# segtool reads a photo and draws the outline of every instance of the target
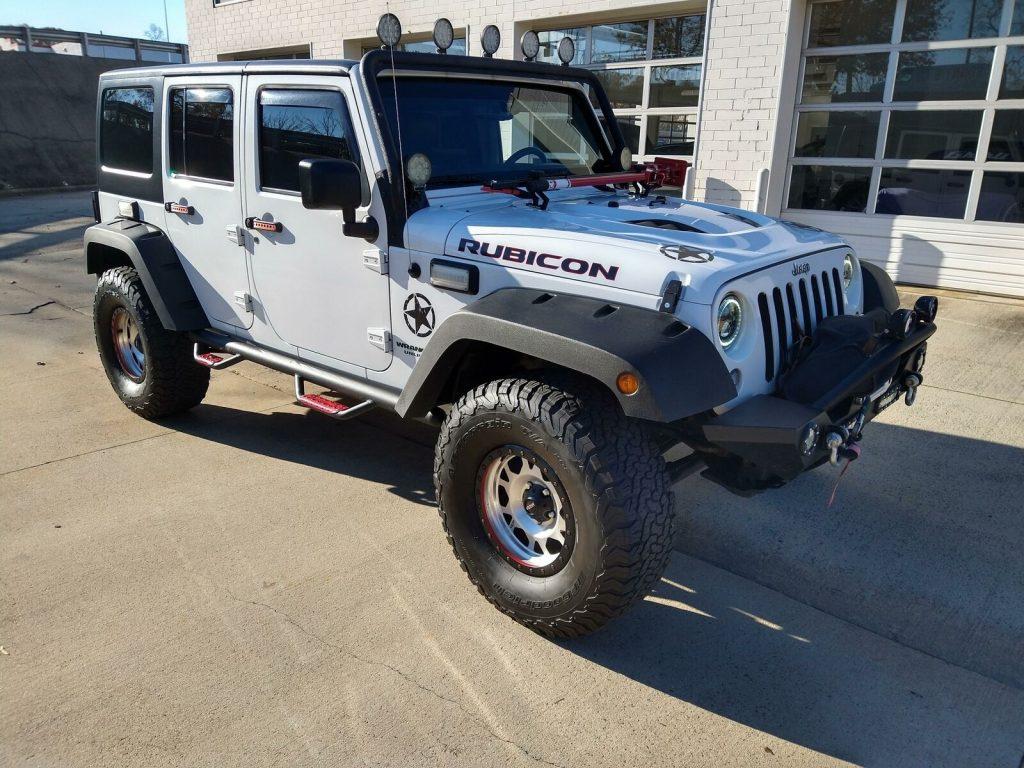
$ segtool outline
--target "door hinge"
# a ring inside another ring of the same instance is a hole
[[[377,273],[384,275],[388,274],[388,258],[386,253],[377,248],[373,248],[368,250],[363,251],[363,266]]]
[[[245,312],[250,313],[253,311],[252,304],[252,296],[246,292],[242,291],[234,292],[234,303],[239,306],[242,307]]]
[[[391,335],[390,331],[384,328],[367,328],[367,338],[370,344],[386,352],[391,352]]]
[[[226,238],[238,246],[245,246],[245,231],[240,227],[236,225],[228,225],[226,228]]]

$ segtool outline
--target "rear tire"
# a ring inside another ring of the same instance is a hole
[[[130,410],[148,419],[156,419],[185,411],[201,403],[207,391],[210,377],[209,369],[199,365],[193,360],[192,343],[186,334],[165,329],[156,313],[135,269],[130,267],[117,267],[103,273],[99,278],[94,299],[94,331],[101,360],[110,383],[122,401]]]
[[[663,573],[673,542],[673,499],[665,465],[656,445],[639,423],[626,418],[608,393],[581,382],[563,387],[528,379],[502,379],[477,387],[458,400],[442,427],[435,456],[435,481],[441,521],[458,561],[480,592],[502,612],[545,636],[571,638],[590,633],[623,612],[650,589]]]

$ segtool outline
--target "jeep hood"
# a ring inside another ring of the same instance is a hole
[[[477,262],[498,264],[511,270],[528,270],[586,282],[598,282],[654,296],[661,296],[669,280],[679,279],[684,286],[683,300],[710,305],[721,285],[735,277],[790,259],[844,245],[842,239],[822,231],[723,206],[655,197],[632,199],[623,194],[566,192],[552,194],[546,211],[530,205],[525,201],[493,194],[480,204],[481,193],[442,197],[413,215],[408,222],[407,243],[414,250]]]

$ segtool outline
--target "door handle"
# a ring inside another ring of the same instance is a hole
[[[164,205],[165,211],[178,214],[190,216],[195,215],[195,208],[192,206],[187,204],[181,204],[170,202],[166,202]]]
[[[245,227],[249,229],[253,229],[261,231],[274,232],[283,232],[283,224],[279,221],[267,221],[253,217],[249,217],[245,219]]]

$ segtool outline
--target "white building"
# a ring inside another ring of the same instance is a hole
[[[599,71],[637,157],[681,156],[694,162],[687,190],[695,199],[739,205],[846,235],[862,256],[882,264],[901,282],[1024,296],[1024,63],[1024,0],[708,0],[704,2],[638,2],[634,0],[438,0],[209,0],[186,0],[191,54],[193,61],[277,57],[354,58],[377,43],[374,33],[377,17],[388,9],[403,20],[405,46],[434,50],[429,40],[434,19],[444,15],[454,23],[459,46],[478,56],[480,30],[495,23],[503,33],[499,56],[518,57],[518,38],[528,28],[540,32],[548,58],[563,35],[577,40],[577,63]]]

